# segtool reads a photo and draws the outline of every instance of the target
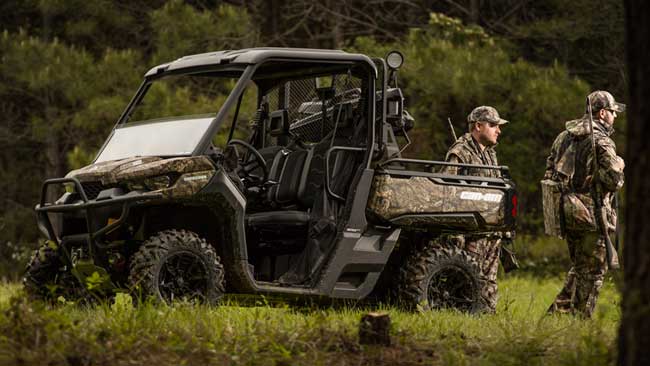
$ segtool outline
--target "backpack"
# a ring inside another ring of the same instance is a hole
[[[544,217],[545,233],[554,236],[563,237],[566,230],[577,231],[596,231],[593,200],[589,194],[576,193],[573,184],[573,177],[575,173],[577,143],[579,139],[567,132],[561,143],[553,162],[553,172],[550,179],[545,179],[540,182],[541,186]]]

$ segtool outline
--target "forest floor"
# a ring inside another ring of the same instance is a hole
[[[299,305],[273,302],[263,297],[256,297],[251,301],[228,297],[217,308],[178,302],[170,306],[146,304],[134,305],[129,295],[121,294],[109,302],[91,306],[82,306],[64,302],[55,306],[25,300],[20,284],[0,283],[0,365],[203,365],[475,365],[611,365],[616,358],[616,336],[621,315],[619,293],[610,277],[606,280],[593,320],[584,320],[566,315],[545,316],[545,311],[562,285],[562,277],[534,276],[522,272],[515,275],[499,276],[500,299],[496,315],[469,315],[452,311],[411,313],[387,306],[349,303],[340,305]],[[389,313],[392,322],[390,346],[366,346],[358,343],[358,324],[363,313],[377,310]]]

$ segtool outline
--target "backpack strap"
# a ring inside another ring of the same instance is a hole
[[[561,183],[560,187],[563,193],[571,191],[574,191],[573,182],[573,177],[575,173],[577,139],[574,135],[567,133],[563,141],[562,141],[556,154],[553,166],[552,180]]]

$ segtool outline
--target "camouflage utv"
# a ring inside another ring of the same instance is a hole
[[[449,234],[511,231],[515,225],[516,195],[506,167],[474,166],[483,169],[499,169],[503,179],[436,174],[443,162],[403,159],[398,141],[405,140],[413,120],[404,108],[402,91],[395,84],[395,75],[403,60],[401,54],[393,51],[384,59],[332,50],[260,48],[191,55],[150,69],[91,165],[44,182],[40,203],[36,206],[39,228],[48,239],[28,267],[24,281],[26,290],[36,297],[85,296],[90,292],[108,294],[121,288],[168,302],[185,297],[215,303],[226,293],[297,295],[352,299],[393,295],[407,306],[481,308],[479,269],[475,257],[445,242]]]

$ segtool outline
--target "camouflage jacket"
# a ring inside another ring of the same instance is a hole
[[[458,138],[448,151],[445,160],[448,162],[468,164],[493,165],[494,166],[498,165],[496,153],[493,147],[487,147],[481,150],[480,146],[469,133],[466,133]],[[442,168],[441,173],[461,175],[492,177],[501,177],[498,170],[470,168],[448,166]]]
[[[575,192],[589,210],[593,211],[593,202],[590,196],[593,171],[593,153],[588,126],[589,119],[586,115],[579,119],[566,122],[566,130],[559,134],[552,145],[551,151],[546,163],[545,179],[552,179],[562,183],[564,192]],[[613,133],[613,129],[600,120],[595,120],[592,126],[598,158],[598,180],[602,187],[604,204],[608,212],[608,220],[611,225],[615,225],[616,221],[615,213],[611,207],[614,193],[624,185],[624,160],[616,154],[616,147],[614,141],[609,137]]]

